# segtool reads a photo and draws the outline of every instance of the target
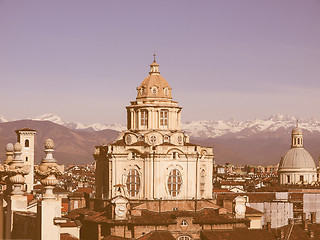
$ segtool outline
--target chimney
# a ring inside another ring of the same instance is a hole
[[[316,223],[316,212],[312,212],[311,214],[310,212],[311,218],[311,222],[312,224]]]
[[[306,213],[303,213],[302,216],[302,222],[305,222],[306,220]]]
[[[280,239],[284,239],[285,237],[285,233],[283,228],[281,228],[280,231]]]
[[[314,230],[309,230],[309,236],[312,240],[314,237]]]
[[[270,232],[271,232],[271,222],[267,222],[267,231]]]
[[[307,231],[308,231],[308,223],[309,222],[305,221],[303,223],[304,230]]]

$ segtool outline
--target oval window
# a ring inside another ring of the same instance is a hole
[[[140,179],[139,172],[137,170],[133,169],[131,169],[128,174],[126,184],[127,190],[130,197],[134,197],[138,194],[140,186]]]

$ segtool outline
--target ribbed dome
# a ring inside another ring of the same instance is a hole
[[[138,90],[137,95],[137,99],[142,98],[166,98],[170,99],[172,98],[171,93],[171,89],[172,89],[166,80],[161,76],[159,71],[158,64],[154,61],[150,66],[150,70],[149,75],[145,78],[141,84],[137,89]]]
[[[282,159],[279,166],[279,170],[282,169],[286,168],[293,169],[298,168],[296,169],[306,168],[310,168],[315,169],[316,167],[315,163],[311,155],[303,148],[291,148]]]

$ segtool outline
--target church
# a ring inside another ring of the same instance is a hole
[[[117,186],[122,186],[123,193],[128,199],[143,200],[150,200],[205,199],[212,198],[212,182],[214,159],[213,149],[189,143],[189,136],[180,129],[182,108],[177,102],[172,100],[172,89],[166,80],[160,74],[158,64],[155,59],[151,65],[149,74],[137,89],[137,95],[136,100],[126,107],[127,111],[127,130],[121,133],[117,140],[110,144],[96,147],[94,156],[96,161],[96,198],[114,198],[118,190]]]

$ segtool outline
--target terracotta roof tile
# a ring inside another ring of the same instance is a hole
[[[194,223],[205,224],[219,224],[232,223],[247,222],[250,220],[246,219],[236,219],[229,215],[225,214],[219,214],[217,209],[203,209],[201,210],[196,212],[194,219]]]
[[[150,232],[149,233],[145,235],[138,238],[136,239],[139,240],[175,240],[175,239],[172,234],[169,231],[163,230],[164,231],[158,230]]]
[[[65,217],[70,219],[74,219],[73,220],[81,216],[81,215],[86,216],[91,216],[96,214],[98,213],[87,208],[78,208],[76,209],[75,209],[71,211],[63,217]]]
[[[245,228],[236,228],[238,229],[226,230],[214,230],[216,231],[209,230],[205,230],[200,232],[201,239],[206,240],[258,240],[256,239],[263,240],[273,240],[278,239],[273,236],[273,234],[264,229],[252,229],[252,230]]]
[[[111,235],[110,236],[104,237],[103,240],[125,240],[130,238],[125,238]]]
[[[77,238],[72,235],[68,233],[61,233],[60,236],[60,240],[79,240],[79,238]]]

